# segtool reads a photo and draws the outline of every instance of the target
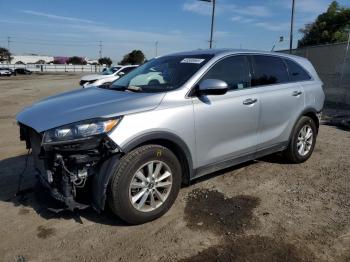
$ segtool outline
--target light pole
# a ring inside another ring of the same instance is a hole
[[[211,49],[213,45],[213,38],[214,24],[215,12],[216,0],[198,0],[200,1],[207,2],[211,2],[212,4],[212,13],[211,24],[211,28],[209,44],[209,48]]]
[[[103,44],[102,46],[102,41],[99,41],[99,57],[101,60],[102,56],[102,48]]]
[[[295,0],[292,0],[292,6],[291,21],[290,36],[290,43],[289,52],[292,53],[293,43],[293,35],[294,25],[294,21],[295,5]]]
[[[8,47],[9,52],[10,50],[10,46],[11,40],[9,39],[11,39],[8,35],[7,39]]]
[[[275,48],[278,41],[280,43],[284,41],[284,37],[282,36],[281,35],[277,41],[276,39],[271,50],[271,52],[274,51]]]
[[[155,44],[155,57],[159,56],[158,55],[158,41],[156,41]]]

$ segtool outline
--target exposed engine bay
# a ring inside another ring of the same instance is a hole
[[[91,206],[98,211],[103,210],[106,197],[106,191],[109,175],[103,167],[105,165],[109,165],[112,157],[114,162],[118,162],[121,152],[117,145],[105,135],[90,137],[79,140],[49,143],[43,143],[43,134],[38,133],[33,129],[20,123],[20,139],[26,142],[27,149],[32,149],[32,154],[37,175],[40,181],[50,192],[52,197],[66,204],[68,210],[83,209]],[[80,195],[89,196],[80,203]],[[86,192],[92,192],[92,194],[83,194]],[[102,174],[100,170],[104,170]],[[60,211],[64,209],[54,211]]]

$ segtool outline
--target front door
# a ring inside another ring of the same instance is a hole
[[[225,95],[193,97],[195,124],[197,165],[203,167],[216,163],[224,162],[231,159],[255,153],[257,144],[257,134],[259,111],[259,102],[256,98],[255,89],[250,89],[250,73],[248,60],[246,56],[242,55],[237,55],[224,58],[216,63],[204,76],[201,80],[208,79],[218,79],[226,82],[229,87],[229,91]]]

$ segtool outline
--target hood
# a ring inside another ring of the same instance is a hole
[[[97,74],[93,74],[91,75],[87,75],[82,77],[81,80],[86,81],[91,81],[96,80],[103,79],[111,77],[115,76],[113,75],[115,74],[105,75]]]
[[[17,121],[34,129],[38,132],[40,132],[60,126],[80,121],[94,118],[120,116],[127,114],[151,110],[157,107],[166,93],[138,93],[125,91],[118,91],[93,87],[86,89],[80,89],[53,96],[38,102],[20,112],[16,117]]]

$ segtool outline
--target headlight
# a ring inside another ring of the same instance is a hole
[[[44,133],[43,143],[61,142],[79,139],[102,134],[106,133],[110,131],[117,125],[121,118],[115,118],[117,119],[101,120],[92,120],[75,123],[68,125],[49,130]]]

